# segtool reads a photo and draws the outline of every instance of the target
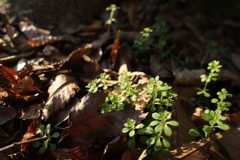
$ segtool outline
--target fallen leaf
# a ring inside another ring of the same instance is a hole
[[[145,118],[146,114],[143,114],[141,111],[132,109],[117,112],[113,112],[102,114],[98,112],[100,105],[104,102],[107,95],[106,93],[99,92],[94,94],[90,93],[83,97],[80,103],[77,104],[72,110],[69,116],[69,121],[72,121],[72,126],[68,130],[68,137],[74,138],[77,144],[92,140],[96,141],[96,140],[104,142],[108,139],[114,138],[122,134],[122,129],[124,124],[127,120],[127,118],[131,118],[136,120],[138,122]]]
[[[190,143],[186,143],[183,145],[174,150],[171,151],[172,155],[177,159],[186,159],[184,160],[191,159],[196,159],[196,158],[200,159],[202,158],[207,159],[208,157],[208,152],[215,142],[217,137],[217,136],[214,135],[213,137],[209,138],[208,139],[204,138],[198,141],[193,141]]]
[[[46,121],[48,118],[48,117],[53,115],[59,111],[65,108],[65,107],[69,101],[75,94],[79,89],[79,88],[74,78],[64,74],[59,74],[61,75],[56,76],[50,87],[48,89],[49,97],[46,103],[44,104],[43,108],[42,117],[41,115],[42,120]]]
[[[174,84],[175,82],[175,84],[184,85],[191,85],[198,86],[204,84],[201,81],[200,76],[203,74],[205,74],[205,70],[203,69],[199,69],[191,70],[185,69],[182,71],[181,71],[177,69],[176,68],[173,72],[175,76]]]
[[[41,120],[39,119],[33,119],[33,120],[28,127],[28,128],[27,132],[23,135],[22,142],[35,138],[37,136],[36,132],[39,127],[41,124]],[[27,147],[30,145],[28,144],[22,144],[21,147],[20,151],[25,152]]]
[[[121,157],[122,153],[128,148],[127,145],[127,139],[126,135],[122,135],[124,136],[119,136],[117,137],[107,144],[101,157],[102,160],[109,159],[114,159],[114,158],[116,159],[117,157]]]
[[[152,74],[154,77],[157,76],[158,76],[163,79],[165,78],[169,78],[173,77],[172,72],[171,74],[170,70],[167,70],[166,63],[160,63],[160,57],[156,54],[152,54],[150,60],[150,70]]]
[[[17,112],[16,112],[15,108],[11,107],[2,107],[4,108],[0,108],[0,125],[1,125],[6,122],[12,119],[16,116]]]

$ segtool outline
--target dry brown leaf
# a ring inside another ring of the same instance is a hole
[[[28,128],[27,132],[23,135],[22,142],[35,138],[37,136],[36,132],[39,127],[41,124],[41,120],[39,119],[33,119],[33,120],[28,127]],[[22,144],[21,147],[20,151],[21,150],[23,152],[25,152],[28,145],[29,147],[29,144]]]
[[[199,69],[191,70],[185,69],[182,71],[181,71],[177,69],[176,68],[173,72],[175,76],[174,84],[175,82],[175,84],[184,85],[190,85],[199,86],[203,84],[201,81],[200,76],[203,74],[205,74],[205,70],[203,69]]]
[[[121,158],[121,160],[138,160],[139,156],[140,158],[141,152],[138,148],[131,148],[127,150],[123,153],[123,154]]]
[[[35,27],[32,22],[28,21],[20,21],[19,24],[19,28],[24,34],[28,39],[34,38],[42,35],[49,35],[50,33],[50,31],[49,31]]]
[[[77,145],[80,143],[83,143],[91,140],[104,142],[108,139],[114,138],[122,134],[122,129],[124,124],[127,120],[127,118],[131,118],[136,120],[138,122],[145,118],[146,114],[143,114],[141,111],[132,109],[117,112],[113,112],[102,114],[98,112],[99,107],[105,100],[107,93],[99,92],[94,94],[90,93],[83,97],[80,103],[77,104],[72,110],[69,116],[69,121],[72,122],[72,126],[68,130],[68,137],[65,138],[68,142],[67,138],[74,139],[75,142],[71,143]]]
[[[101,157],[102,160],[109,159],[113,159],[119,157],[121,157],[121,154],[128,148],[127,145],[127,139],[126,135],[122,135],[117,137],[107,144]]]
[[[15,108],[11,107],[3,107],[5,108],[0,108],[0,125],[1,125],[7,121],[11,120],[12,119],[16,116],[16,112]]]
[[[240,142],[240,129],[239,125],[235,126],[237,125],[231,125],[230,129],[226,131],[225,130],[222,134],[223,136],[224,137],[218,140],[221,144],[226,150],[232,159],[236,160],[239,159],[240,155],[240,144],[239,146]],[[220,154],[221,152],[221,146],[220,148]]]
[[[190,129],[195,129],[197,130],[196,126],[195,126],[191,120],[189,115],[186,113],[189,111],[188,106],[190,104],[186,103],[180,99],[177,99],[176,103],[173,109],[176,112],[173,112],[173,114],[176,120],[180,125],[174,129],[174,132],[177,134],[172,141],[174,146],[176,147],[177,146],[185,143],[194,141],[196,139],[188,134]]]
[[[49,116],[51,116],[61,110],[65,108],[71,97],[73,97],[75,94],[79,89],[79,88],[74,78],[64,74],[59,74],[61,75],[56,76],[50,87],[48,89],[49,97],[46,103],[44,104],[42,116],[41,115],[42,120],[46,121],[47,120]]]
[[[167,70],[166,63],[160,63],[160,57],[156,54],[152,54],[150,60],[150,70],[153,76],[153,77],[158,76],[160,76],[160,78],[172,78],[172,72],[171,74],[169,70]]]
[[[212,137],[207,139],[205,138],[198,141],[193,141],[190,143],[186,143],[180,147],[179,147],[176,149],[171,151],[171,152],[176,159],[195,159],[199,156],[200,157],[204,156],[202,157],[206,158],[208,157],[208,153],[201,153],[202,152],[206,152],[206,150],[208,150],[207,152],[208,152],[215,142],[216,140],[217,134],[215,137],[215,135]]]
[[[34,104],[30,104],[27,108],[22,108],[21,112],[18,118],[21,119],[30,119],[39,118],[41,114],[42,104],[40,103],[32,103]]]

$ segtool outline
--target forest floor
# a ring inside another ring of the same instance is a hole
[[[238,159],[240,155],[240,62],[240,22],[237,18],[239,4],[227,4],[220,7],[216,3],[195,1],[195,2],[172,0],[163,4],[158,1],[124,1],[118,6],[113,5],[100,13],[98,18],[92,20],[90,24],[77,25],[75,22],[63,24],[57,28],[43,27],[36,26],[33,19],[21,16],[8,19],[1,15],[0,28],[0,73],[0,159],[79,159],[94,160],[98,159],[109,160],[176,159]]]

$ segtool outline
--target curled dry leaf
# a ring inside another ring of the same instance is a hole
[[[70,98],[74,96],[75,94],[79,89],[79,88],[74,78],[64,74],[59,74],[61,75],[56,76],[50,87],[48,89],[49,97],[43,108],[43,112],[41,118],[45,121],[47,120],[49,116],[51,116],[56,113],[60,110],[65,108],[66,104],[69,102]]]

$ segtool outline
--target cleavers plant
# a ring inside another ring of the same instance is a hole
[[[42,137],[47,137],[47,140],[46,140],[42,143],[38,141],[34,142],[33,145],[34,148],[39,148],[37,147],[43,146],[39,149],[39,153],[42,154],[46,151],[46,150],[50,145],[50,149],[56,149],[56,145],[51,143],[50,144],[51,138],[57,138],[61,135],[57,132],[56,132],[51,135],[50,133],[51,129],[51,125],[49,124],[46,125],[46,128],[45,126],[41,124],[37,130],[36,133],[40,135]]]
[[[232,97],[232,94],[228,93],[228,91],[224,88],[222,88],[221,91],[217,92],[218,98],[213,98],[211,101],[212,103],[217,105],[216,110],[211,110],[207,108],[201,116],[204,120],[208,122],[209,124],[204,125],[202,129],[204,133],[204,137],[206,138],[211,136],[211,134],[215,128],[218,128],[223,130],[227,130],[230,128],[227,124],[223,124],[223,121],[226,120],[226,117],[222,115],[222,111],[228,111],[230,106],[232,105],[230,104],[232,103],[224,101],[228,98]],[[223,67],[218,63],[220,62],[215,60],[211,62],[210,62],[208,66],[208,70],[210,70],[210,71],[209,75],[201,75],[201,78],[202,82],[205,82],[204,88],[199,90],[201,91],[197,92],[198,96],[199,95],[203,94],[206,98],[212,96],[208,92],[207,86],[211,81],[216,81],[218,76],[218,72],[220,72],[220,68]],[[196,130],[194,129],[190,129],[189,134],[195,137],[202,137],[200,133]],[[222,136],[221,134],[218,138],[219,138],[223,137]]]

